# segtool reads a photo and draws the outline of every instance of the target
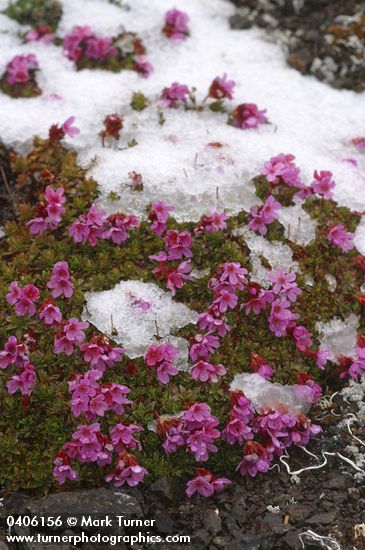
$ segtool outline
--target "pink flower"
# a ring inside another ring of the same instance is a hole
[[[208,334],[203,335],[201,334],[196,334],[191,342],[193,342],[190,348],[190,358],[194,361],[199,357],[208,357],[220,346],[218,337]]]
[[[296,274],[292,272],[288,273],[282,269],[277,270],[272,272],[268,274],[268,278],[274,285],[272,289],[277,295],[296,279]]]
[[[219,297],[215,299],[213,303],[218,305],[219,306],[219,310],[221,313],[225,313],[229,307],[229,309],[235,309],[238,303],[238,297],[230,292],[223,290],[220,293]]]
[[[172,42],[177,43],[186,39],[189,34],[189,29],[188,25],[189,21],[189,17],[186,13],[173,8],[166,13],[165,18],[165,24],[162,30],[166,37],[170,38]]]
[[[35,71],[39,69],[39,65],[35,55],[33,54],[26,55],[19,55],[14,57],[6,66],[7,82],[9,85],[20,84],[25,84],[33,78]]]
[[[185,261],[180,263],[178,267],[174,270],[170,270],[167,276],[166,283],[167,286],[174,296],[178,288],[183,288],[185,283],[183,282],[186,280],[192,280],[192,278],[189,274],[192,269],[191,263]]]
[[[220,364],[213,364],[206,361],[200,360],[194,364],[191,370],[191,377],[196,380],[203,382],[209,381],[214,383],[218,383],[218,377],[226,374],[226,369]]]
[[[140,449],[142,444],[134,438],[134,434],[143,431],[142,427],[136,424],[125,425],[121,423],[117,423],[115,427],[110,431],[111,439],[113,445],[115,449],[115,451],[119,453],[127,449]]]
[[[179,232],[175,230],[168,230],[164,239],[166,246],[168,249],[169,259],[174,260],[180,259],[184,257],[191,258],[193,254],[190,248],[192,245],[192,239],[190,233],[187,231],[183,231]]]
[[[210,407],[205,403],[194,403],[188,410],[184,412],[183,419],[192,422],[199,422],[197,423],[203,422],[210,417]]]
[[[274,220],[278,219],[278,211],[281,207],[280,203],[275,200],[271,194],[266,200],[264,204],[260,207],[255,205],[251,208],[249,217],[250,219],[248,226],[251,229],[257,231],[262,235],[266,235],[267,231],[267,225],[271,224]]]
[[[9,394],[13,394],[20,390],[22,395],[27,395],[29,396],[32,392],[35,382],[36,375],[35,370],[33,366],[29,364],[25,364],[22,371],[20,375],[14,375],[7,384],[7,390]]]
[[[51,43],[54,39],[54,35],[51,29],[48,25],[40,25],[35,28],[30,30],[26,33],[24,38],[26,42],[38,41],[47,44]]]
[[[166,202],[162,200],[154,201],[151,206],[151,210],[148,217],[151,222],[151,229],[156,235],[161,236],[165,230],[167,225],[169,214],[175,207],[166,203]]]
[[[47,284],[48,288],[52,289],[52,297],[57,298],[63,296],[66,298],[70,298],[73,294],[74,287],[70,280],[70,275],[67,261],[62,261],[56,263],[53,268],[52,272],[52,276],[50,280]]]
[[[226,281],[233,286],[242,289],[247,282],[245,275],[249,272],[245,268],[241,267],[240,263],[236,262],[226,262],[223,266],[223,271],[220,277],[220,282]]]
[[[303,185],[300,179],[300,170],[294,163],[295,156],[291,154],[285,154],[281,153],[275,157],[272,157],[269,161],[265,162],[263,167],[261,168],[260,173],[265,176],[269,182],[276,184],[281,183],[302,189]]]
[[[66,323],[63,330],[66,337],[69,341],[73,343],[80,344],[84,341],[85,337],[85,333],[83,331],[88,328],[89,324],[87,322],[83,322],[72,316]]]
[[[135,487],[142,482],[144,478],[148,473],[146,469],[140,466],[134,456],[124,451],[118,456],[114,470],[105,476],[106,481],[113,481],[116,488],[126,484],[131,487]]]
[[[29,228],[30,233],[33,235],[41,234],[45,232],[48,229],[49,225],[48,221],[45,218],[39,217],[29,220],[26,224]]]
[[[233,97],[233,90],[235,86],[235,81],[231,80],[227,80],[227,75],[225,72],[222,77],[216,77],[211,84],[208,92],[208,96],[215,99],[220,100],[226,98],[232,101]]]
[[[332,172],[328,171],[320,171],[319,174],[317,170],[314,173],[314,180],[311,185],[312,190],[316,193],[322,196],[327,199],[332,199],[333,195],[332,191],[336,185],[334,180],[332,180]]]
[[[19,284],[15,281],[14,281],[10,284],[9,288],[10,290],[8,294],[6,294],[6,301],[7,301],[9,305],[13,305],[17,303],[21,296],[21,290],[18,285]]]
[[[230,113],[229,123],[238,128],[243,129],[251,129],[256,128],[260,125],[268,122],[266,115],[267,109],[259,110],[256,104],[252,103],[245,103],[237,106],[234,111]]]
[[[72,125],[76,120],[75,116],[70,116],[69,118],[65,120],[61,127],[65,133],[66,134],[70,137],[72,138],[79,134],[81,130],[77,127]]]
[[[165,362],[160,363],[157,367],[157,371],[156,369],[158,380],[163,384],[167,384],[170,380],[170,376],[176,376],[178,373],[178,369],[175,367],[170,363],[165,361]]]
[[[230,480],[226,478],[217,478],[208,470],[202,468],[198,468],[196,476],[192,480],[188,481],[187,485],[186,494],[190,497],[195,493],[199,493],[201,496],[208,497],[212,495],[213,493],[222,491],[226,486],[231,484]]]
[[[136,57],[134,65],[134,68],[137,73],[144,78],[148,78],[153,71],[154,69],[152,64],[148,61],[146,57],[145,57],[141,55]]]
[[[59,308],[55,306],[52,302],[48,300],[44,303],[42,305],[39,311],[39,318],[47,325],[59,324],[62,320],[62,314]]]
[[[293,337],[294,335],[296,345],[299,350],[303,351],[311,346],[313,342],[312,341],[312,333],[311,333],[303,326],[296,326],[293,331]]]
[[[267,472],[271,464],[272,458],[267,451],[262,445],[254,441],[250,441],[245,444],[244,451],[243,460],[239,464],[237,468],[242,475],[250,475],[251,477],[255,477],[259,471],[262,473]]]
[[[169,87],[165,87],[162,92],[161,98],[161,102],[164,107],[173,108],[178,108],[180,105],[185,103],[188,95],[189,95],[189,89],[187,85],[181,84],[177,82],[173,82]]]
[[[328,239],[332,244],[342,249],[345,253],[354,248],[353,239],[353,233],[345,231],[343,224],[339,224],[331,227],[327,235]]]

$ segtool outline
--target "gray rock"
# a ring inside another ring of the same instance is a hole
[[[158,532],[160,532],[166,534],[171,534],[175,532],[176,530],[175,525],[174,527],[174,522],[170,516],[166,513],[166,511],[159,510],[154,514],[154,518],[156,521],[155,526]]]
[[[204,529],[199,529],[199,530],[195,532],[192,539],[202,543],[207,544],[210,542],[211,538],[211,536],[209,532]]]
[[[218,511],[218,513],[213,509],[207,509],[204,514],[204,526],[206,530],[207,530],[214,535],[218,534],[221,531],[222,527],[222,522],[220,516]]]
[[[336,514],[335,510],[330,512],[316,513],[307,520],[307,523],[311,524],[328,525],[334,522],[336,518]]]
[[[177,480],[171,479],[167,477],[162,477],[153,483],[149,488],[149,492],[163,499],[163,501],[168,503],[177,501],[183,496],[182,491],[181,484]]]

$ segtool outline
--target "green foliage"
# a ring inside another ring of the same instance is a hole
[[[11,164],[16,179],[38,185],[39,192],[53,179],[52,186],[63,185],[67,199],[66,210],[61,225],[54,231],[33,238],[24,224],[35,214],[35,207],[28,204],[19,206],[19,220],[6,223],[6,238],[0,241],[0,345],[13,333],[22,341],[27,335],[37,341],[29,357],[37,372],[37,384],[29,402],[17,394],[9,396],[4,388],[12,368],[0,371],[0,484],[11,490],[26,489],[41,493],[57,489],[51,474],[53,457],[84,419],[72,417],[67,382],[74,373],[87,371],[87,367],[79,351],[70,357],[52,354],[55,330],[47,328],[35,318],[17,317],[5,298],[10,283],[16,279],[20,284],[33,283],[41,289],[42,299],[49,296],[46,285],[55,261],[68,260],[75,289],[71,300],[56,300],[65,317],[80,317],[85,303],[84,292],[110,289],[121,280],[134,279],[156,282],[152,271],[156,264],[148,256],[163,249],[163,240],[149,231],[147,222],[142,223],[140,229],[131,232],[129,239],[119,247],[108,241],[100,241],[95,248],[75,244],[68,234],[69,225],[81,214],[86,212],[97,197],[96,185],[78,165],[75,153],[57,145],[51,147],[48,141],[36,139],[33,151],[26,157],[12,155]],[[159,436],[148,428],[158,414],[176,414],[192,401],[205,401],[223,422],[229,412],[228,384],[235,374],[250,369],[251,352],[260,353],[274,369],[276,382],[294,383],[298,372],[308,372],[330,389],[339,388],[338,373],[333,366],[330,377],[320,371],[313,360],[298,351],[290,337],[276,338],[269,330],[266,316],[245,315],[242,309],[228,314],[232,329],[212,359],[226,366],[228,374],[216,384],[195,383],[187,373],[181,373],[166,386],[160,384],[141,358],[132,361],[127,358],[105,374],[104,381],[122,383],[132,388],[130,396],[134,403],[123,416],[123,423],[138,422],[145,428],[142,437],[143,448],[138,457],[154,479],[162,475],[181,477],[192,474],[195,464],[194,457],[182,450],[168,456],[164,453]],[[353,298],[362,282],[360,270],[353,263],[354,251],[345,255],[326,240],[326,228],[333,223],[344,223],[347,229],[354,230],[359,217],[331,202],[308,199],[304,207],[318,222],[316,242],[305,248],[286,241],[280,223],[271,224],[268,235],[269,240],[276,239],[289,244],[301,269],[297,282],[304,291],[292,309],[301,315],[302,322],[316,335],[315,322],[326,321],[335,316],[342,318],[351,312],[360,313],[360,304]],[[204,234],[194,240],[193,269],[209,271],[207,275],[188,284],[177,292],[175,299],[200,312],[208,307],[213,297],[206,284],[218,265],[226,261],[236,261],[251,269],[249,251],[243,237],[233,235],[234,229],[247,222],[247,215],[242,212],[229,220],[227,232]],[[242,450],[219,441],[220,453],[212,454],[208,464],[218,474],[233,475]],[[103,484],[104,471],[94,465],[86,464],[79,467],[81,483],[88,486]],[[99,419],[104,434],[121,419],[115,414]],[[179,224],[170,219],[169,228],[193,231],[194,223]],[[324,277],[329,272],[337,281],[337,292],[331,292]],[[197,329],[193,326],[186,326],[177,334],[189,339]],[[277,192],[276,199],[282,201],[287,200],[284,189]],[[265,185],[264,181],[256,179],[259,194]],[[306,276],[313,277],[313,286],[306,285]],[[97,331],[91,326],[87,334],[88,339]],[[360,331],[365,329],[363,319]]]
[[[62,3],[58,0],[17,0],[11,2],[5,12],[7,15],[22,24],[28,24],[34,27],[45,24],[49,26],[54,30],[56,29],[61,18],[62,14]]]
[[[145,109],[149,105],[149,101],[147,97],[141,92],[134,92],[132,97],[131,104],[132,109],[136,111],[141,111]]]
[[[17,83],[10,85],[7,81],[7,73],[4,73],[0,81],[0,88],[2,92],[11,97],[16,98],[29,98],[36,97],[42,94],[42,91],[37,84],[35,77],[25,83]]]

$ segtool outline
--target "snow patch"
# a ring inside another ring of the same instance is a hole
[[[324,323],[320,322],[316,323],[316,328],[320,335],[320,349],[328,349],[331,353],[330,360],[336,362],[340,356],[356,357],[355,350],[357,343],[357,333],[359,326],[359,320],[357,316],[351,313],[344,321],[334,317],[329,323]]]
[[[187,368],[188,354],[188,342],[182,338],[171,336],[173,332],[197,320],[197,313],[191,310],[186,306],[174,301],[169,293],[163,291],[156,284],[130,280],[121,282],[110,290],[90,293],[86,293],[87,304],[83,312],[82,319],[90,322],[99,330],[126,348],[129,357],[134,358],[144,355],[149,345],[157,342],[159,338],[172,343],[181,351],[176,366],[180,368]]]

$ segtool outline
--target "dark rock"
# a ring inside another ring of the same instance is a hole
[[[346,488],[346,487],[348,483],[348,478],[344,475],[340,475],[333,477],[329,480],[328,484],[328,488],[331,489],[341,489]]]
[[[248,29],[252,27],[252,22],[245,16],[238,14],[234,14],[236,15],[231,16],[229,20],[231,28],[235,30],[244,29]]]
[[[183,495],[183,491],[180,483],[175,479],[171,479],[167,477],[162,477],[153,483],[149,488],[149,493],[159,497],[165,502],[169,503],[172,502],[177,502]]]
[[[205,511],[204,516],[204,528],[214,535],[218,534],[221,530],[222,528],[222,524],[218,509],[217,508],[217,512],[213,509],[209,509]]]
[[[194,533],[193,538],[195,540],[202,543],[207,544],[210,542],[211,538],[211,536],[209,532],[204,529],[200,529]]]
[[[167,534],[171,534],[175,532],[176,530],[174,523],[174,522],[170,516],[166,513],[166,511],[159,510],[154,514],[154,518],[156,521],[155,526],[158,532],[164,533]]]
[[[283,540],[287,545],[290,549],[297,550],[303,548],[301,541],[300,543],[299,535],[300,531],[291,531],[287,533],[283,539]]]
[[[316,513],[307,520],[307,523],[311,524],[328,525],[334,522],[336,518],[336,514],[335,510],[330,512]]]

